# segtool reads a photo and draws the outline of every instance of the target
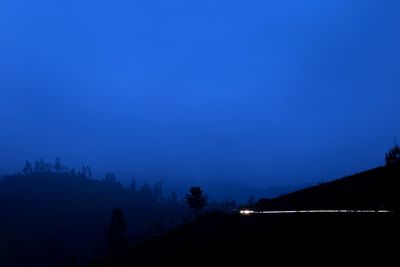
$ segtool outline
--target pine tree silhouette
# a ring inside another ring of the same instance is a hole
[[[54,168],[56,172],[61,172],[63,168],[62,163],[61,165],[60,159],[58,156],[55,160]]]
[[[27,162],[26,160],[25,165],[23,169],[23,173],[25,174],[32,173],[33,171],[32,165],[28,160]]]
[[[206,200],[200,187],[192,187],[191,186],[190,191],[185,197],[188,207],[191,211],[197,215],[200,213],[206,204]]]
[[[400,162],[400,148],[395,139],[394,144],[394,145],[386,154],[385,160],[387,165],[389,165],[395,163]]]

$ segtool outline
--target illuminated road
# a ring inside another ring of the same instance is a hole
[[[327,213],[331,214],[334,213],[390,213],[393,211],[387,210],[291,210],[271,211],[257,211],[245,209],[246,210],[240,210],[240,214],[242,215],[263,214],[284,214],[305,213],[322,213],[320,214]]]

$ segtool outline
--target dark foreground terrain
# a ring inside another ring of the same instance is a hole
[[[260,266],[295,265],[303,263],[324,266],[330,264],[344,265],[351,264],[358,266],[365,264],[373,264],[377,266],[394,266],[397,261],[398,249],[398,242],[400,235],[400,223],[398,214],[297,214],[275,215],[256,215],[246,216],[222,214],[209,214],[195,222],[180,229],[136,247],[132,247],[120,253],[92,263],[92,267],[109,266],[186,266],[195,265],[209,266],[233,264],[239,264],[243,266]]]
[[[260,210],[274,210],[297,209],[381,209],[400,210],[399,202],[400,194],[400,163],[396,163],[388,166],[379,167],[315,186],[310,187],[273,199],[262,199],[255,205],[252,208]]]
[[[400,234],[400,217],[398,212],[400,192],[399,164],[378,168],[331,182],[306,189],[271,200],[264,199],[249,208],[256,210],[330,209],[386,209],[392,211],[387,213],[340,213],[324,214],[306,213],[284,214],[255,214],[249,215],[214,213],[206,214],[194,222],[167,234],[107,257],[93,261],[90,267],[121,266],[219,266],[236,265],[249,266],[314,265],[322,266],[331,265],[340,266],[352,264],[354,266],[370,265],[375,266],[397,266],[399,262],[398,258]]]

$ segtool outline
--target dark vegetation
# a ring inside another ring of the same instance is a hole
[[[267,209],[391,209],[391,213],[358,213],[324,214],[301,213],[289,214],[257,214],[245,216],[234,213],[207,213],[194,222],[168,233],[138,245],[130,247],[119,253],[91,263],[90,267],[127,266],[227,266],[231,265],[254,266],[299,266],[303,264],[319,266],[332,265],[337,266],[348,265],[361,266],[365,265],[382,266],[390,266],[397,262],[398,248],[397,244],[400,237],[399,201],[400,197],[400,162],[394,162],[385,166],[273,199],[269,200],[263,199],[248,208]]]
[[[162,195],[162,182],[151,185],[145,182],[138,190],[135,179],[127,189],[119,183],[113,173],[107,173],[102,181],[92,179],[91,169],[85,165],[79,172],[66,168],[57,158],[54,164],[48,164],[42,159],[33,165],[27,161],[22,173],[3,177],[0,183],[0,265],[9,267],[20,266],[89,266],[93,267],[120,266],[139,266],[238,265],[299,265],[352,264],[356,265],[373,264],[381,267],[396,261],[397,249],[396,245],[400,236],[399,200],[400,196],[400,163],[397,149],[391,149],[386,156],[386,166],[378,168],[308,188],[272,199],[250,199],[248,204],[242,208],[257,210],[346,209],[389,210],[389,213],[296,214],[254,214],[247,216],[240,215],[234,201],[210,202],[200,187],[192,187],[182,201],[174,191],[168,198]]]
[[[197,215],[203,210],[206,204],[206,200],[200,187],[192,187],[190,190],[190,191],[185,197],[188,207],[191,211]]]
[[[400,162],[400,147],[397,143],[396,140],[393,148],[390,149],[386,154],[385,160],[387,165],[395,164],[396,163]]]
[[[173,192],[168,196],[162,195],[162,182],[151,185],[146,182],[141,186],[137,186],[134,179],[129,188],[123,187],[117,180],[113,173],[107,173],[104,179],[98,180],[92,179],[92,173],[90,167],[84,166],[78,171],[65,167],[58,159],[53,163],[48,163],[43,160],[36,161],[33,165],[27,161],[21,173],[1,177],[0,186],[0,266],[10,267],[19,266],[82,266],[92,258],[101,257],[109,253],[114,253],[130,244],[134,245],[142,241],[162,234],[182,224],[190,221],[193,217],[188,211],[186,203]],[[215,203],[207,209],[222,210],[232,210],[234,202],[229,201],[221,203]]]

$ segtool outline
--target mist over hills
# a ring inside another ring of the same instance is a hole
[[[210,201],[222,201],[226,199],[232,199],[241,204],[247,204],[250,198],[256,200],[262,198],[272,198],[298,190],[313,185],[312,183],[302,184],[266,186],[251,186],[226,180],[206,181],[201,181],[194,183],[178,181],[171,181],[166,179],[165,184],[166,188],[170,187],[170,190],[176,190],[180,196],[184,195],[189,187],[193,185],[198,185],[202,187],[207,196]]]

